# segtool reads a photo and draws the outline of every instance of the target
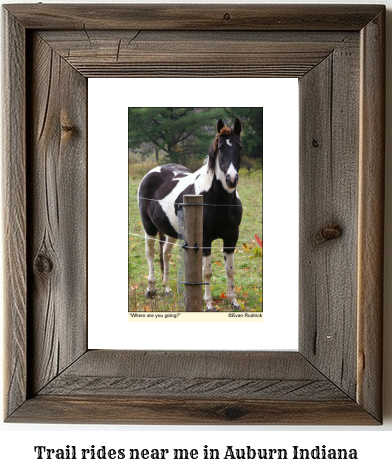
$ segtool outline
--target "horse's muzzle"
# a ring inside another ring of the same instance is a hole
[[[228,174],[227,176],[226,174],[226,183],[229,189],[230,188],[234,188],[237,186],[239,178],[237,173],[233,178],[233,176]]]

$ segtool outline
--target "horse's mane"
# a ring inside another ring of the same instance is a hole
[[[225,126],[221,128],[220,132],[216,134],[215,139],[213,145],[211,145],[208,155],[208,168],[210,171],[214,171],[215,167],[215,162],[217,154],[218,149],[219,137],[223,135],[230,135],[234,133],[232,129],[229,127]]]

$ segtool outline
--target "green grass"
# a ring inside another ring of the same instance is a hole
[[[235,249],[235,280],[237,300],[240,304],[242,311],[262,311],[262,258],[252,258],[254,249],[258,247],[254,237],[256,233],[262,240],[262,171],[245,170],[241,169],[238,191],[243,207],[243,215],[237,247],[241,247],[244,243],[251,248],[251,252],[247,254],[243,248]],[[144,238],[140,238],[134,235],[129,235],[129,263],[128,267],[129,283],[129,311],[177,312],[183,310],[179,305],[176,282],[178,266],[177,247],[174,247],[170,264],[170,274],[173,292],[171,297],[164,297],[164,291],[159,264],[158,242],[156,242],[154,263],[155,273],[157,280],[157,296],[148,300],[144,295],[147,288],[147,277],[148,273],[147,262],[144,255]],[[232,311],[226,297],[227,287],[222,250],[222,240],[218,239],[213,244],[212,255],[213,275],[210,283],[213,303],[218,311]],[[135,196],[141,179],[148,170],[156,165],[144,165],[142,170],[138,164],[137,169],[131,164],[131,173],[129,179],[129,233],[144,236],[144,232]]]

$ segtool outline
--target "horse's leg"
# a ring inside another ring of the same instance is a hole
[[[156,289],[155,285],[156,281],[153,264],[154,254],[155,236],[149,236],[146,232],[145,234],[146,239],[145,244],[145,253],[147,260],[149,270],[148,281],[148,287],[145,296],[149,298],[153,297],[156,293]]]
[[[165,287],[165,296],[170,296],[171,291],[169,277],[170,264],[170,260],[172,253],[172,248],[177,239],[169,236],[166,236],[166,241],[163,248],[163,260],[164,264],[163,283]]]
[[[240,309],[240,305],[238,303],[236,299],[235,289],[234,276],[234,253],[233,249],[228,250],[224,250],[223,254],[225,262],[225,268],[227,279],[227,284],[228,288],[227,297],[229,302],[230,302],[233,309]]]
[[[211,257],[210,253],[202,257],[202,265],[203,277],[205,284],[206,282],[205,288],[204,301],[206,305],[207,311],[216,311],[212,303],[212,299],[210,286],[210,282],[212,274]]]
[[[229,303],[230,302],[233,309],[240,309],[240,305],[238,303],[236,299],[234,277],[234,251],[237,244],[238,239],[239,235],[239,230],[237,227],[230,236],[224,239],[223,253],[225,262],[225,269],[226,273],[228,290],[227,295]]]

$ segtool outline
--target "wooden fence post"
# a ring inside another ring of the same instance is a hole
[[[203,247],[203,206],[199,205],[203,203],[203,195],[184,195],[184,232],[185,250],[184,255],[185,277],[185,311],[199,312],[203,311],[203,303],[202,266],[202,248],[198,249],[185,247]]]

